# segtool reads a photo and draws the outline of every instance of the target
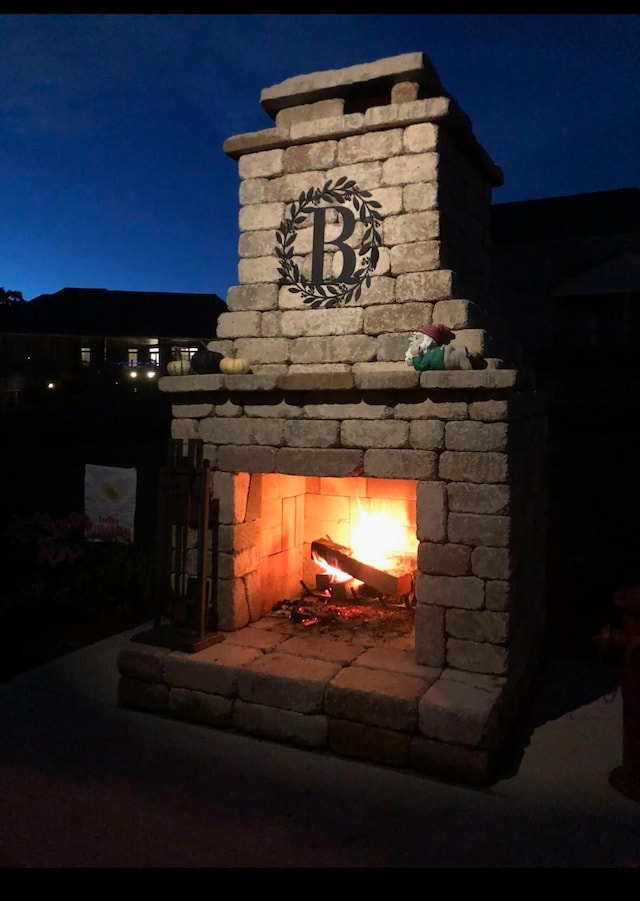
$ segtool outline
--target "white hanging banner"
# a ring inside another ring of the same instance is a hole
[[[102,541],[133,542],[137,483],[137,470],[133,468],[124,468],[85,464],[84,513],[91,520],[91,525],[84,534],[88,540]]]

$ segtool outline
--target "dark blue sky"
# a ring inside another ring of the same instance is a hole
[[[495,203],[640,186],[640,15],[579,13],[574,15],[532,14],[304,15],[0,14],[0,145],[3,153],[0,186],[0,286],[29,298],[69,286],[148,291],[213,292],[225,299],[229,287],[237,283],[238,164],[222,152],[227,137],[271,127],[274,123],[260,107],[261,90],[296,75],[366,63],[384,57],[420,51],[431,58],[444,85],[471,119],[477,138],[505,175],[505,184],[492,193]]]

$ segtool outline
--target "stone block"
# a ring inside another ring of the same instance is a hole
[[[240,157],[238,165],[238,173],[241,179],[264,177],[268,178],[282,174],[284,161],[284,151],[281,149],[274,149],[245,155]]]
[[[176,718],[219,728],[228,728],[232,726],[233,701],[228,698],[195,690],[180,688],[171,688],[169,695],[169,713]]]
[[[356,389],[367,391],[376,391],[406,389],[412,389],[418,386],[419,375],[415,370],[397,362],[378,361],[374,363],[356,363],[353,367],[353,375]],[[401,340],[406,346],[406,338]]]
[[[328,729],[328,742],[329,750],[336,754],[388,766],[402,767],[408,764],[410,736],[405,733],[376,727],[369,725],[330,718]]]
[[[372,132],[346,137],[338,142],[338,164],[347,165],[373,160],[385,160],[402,152],[402,128]]]
[[[407,273],[439,269],[442,263],[440,242],[435,240],[399,244],[390,249],[391,272],[398,277]]]
[[[340,670],[340,665],[316,659],[302,658],[295,655],[277,652],[261,658],[245,666],[240,676],[238,695],[242,701],[308,714],[318,714],[323,712],[323,701],[326,683]]]
[[[416,449],[442,450],[445,444],[444,437],[445,433],[444,428],[444,423],[436,420],[421,420],[410,423],[410,429],[409,440],[412,447]]]
[[[268,447],[229,445],[227,446],[220,446],[218,454],[218,467],[220,471],[255,473],[275,471],[276,449]]]
[[[169,709],[169,688],[165,685],[140,681],[127,677],[121,677],[118,682],[117,694],[118,704],[121,706],[156,713],[167,713]]]
[[[468,575],[472,573],[471,566],[472,553],[470,548],[464,545],[446,544],[440,544],[426,541],[422,541],[419,546],[417,559],[418,567],[422,572],[431,575],[447,575],[451,576]],[[481,575],[474,572],[473,575]]]
[[[304,658],[311,657],[345,666],[351,663],[366,650],[366,645],[342,640],[331,637],[321,638],[317,636],[295,635],[285,640],[279,647],[283,653],[294,654]]]
[[[476,642],[460,639],[450,638],[447,643],[447,663],[452,667],[476,673],[502,675],[507,671],[508,661],[508,648],[485,642]]]
[[[366,129],[364,115],[360,113],[352,113],[347,115],[327,117],[319,120],[312,120],[294,123],[289,128],[289,134],[292,142],[307,143],[316,140],[321,141],[341,139],[349,135],[365,134]]]
[[[342,116],[344,104],[344,98],[331,99],[321,100],[314,103],[303,104],[281,110],[276,113],[275,120],[277,128],[288,128],[293,124],[332,117],[337,117]]]
[[[459,482],[452,482],[447,485],[449,511],[485,514],[508,515],[510,510],[511,489],[508,485],[470,484]]]
[[[388,450],[380,449],[371,449],[364,452],[364,475],[380,478],[393,478],[427,480],[432,479],[436,476],[437,464],[437,453],[429,451],[409,450],[395,450],[392,455]]]
[[[440,224],[438,210],[421,210],[393,216],[387,216],[384,221],[384,239],[386,244],[392,246],[420,241],[428,241],[438,239],[440,235]]]
[[[386,670],[392,672],[402,673],[422,679],[427,684],[431,684],[440,674],[439,668],[427,667],[416,663],[414,654],[410,650],[389,648],[385,646],[367,649],[352,662],[354,667],[366,667],[372,669]]]
[[[508,455],[504,453],[492,452],[481,452],[445,451],[439,456],[438,476],[444,480],[477,483],[498,483],[507,481],[508,473]]]
[[[121,676],[143,682],[154,683],[161,683],[163,679],[163,666],[170,653],[170,650],[132,641],[131,643],[125,646],[119,651],[117,659],[117,671]]]
[[[336,164],[338,157],[338,141],[323,141],[314,143],[288,147],[284,152],[284,169],[286,173],[307,172],[317,170],[324,170],[332,167]]]
[[[447,450],[468,451],[476,452],[489,451],[505,452],[507,447],[508,432],[506,423],[468,422],[448,422],[445,429],[445,443]]]
[[[240,159],[246,154],[253,154],[259,151],[277,150],[281,148],[285,136],[281,130],[274,128],[270,128],[255,132],[238,135],[227,138],[223,143],[223,153],[234,159]],[[249,170],[245,170],[248,178],[252,177]]]
[[[340,439],[343,447],[380,448],[400,448],[406,445],[408,441],[409,427],[406,422],[389,421],[357,420],[359,421],[344,421],[340,428]]]
[[[471,567],[473,574],[486,579],[496,579],[507,580],[511,574],[510,555],[510,551],[508,547],[476,547],[471,554]]]
[[[261,656],[261,651],[255,648],[239,647],[225,641],[215,644],[195,654],[172,654],[166,664],[165,680],[171,687],[186,688],[196,691],[232,698],[237,695],[240,669],[249,662]]]
[[[426,477],[417,485],[416,494],[416,514],[417,518],[416,527],[416,537],[421,541],[443,542],[446,538],[446,501],[447,495],[446,486],[443,482],[429,481]],[[434,465],[437,458],[434,453]]]
[[[508,547],[511,533],[511,517],[483,514],[450,512],[448,518],[447,525],[448,537],[453,543],[464,544],[476,547]]]
[[[249,703],[238,700],[234,703],[233,724],[238,731],[258,737],[288,744],[302,748],[321,749],[326,747],[328,726],[326,715],[306,715],[298,712]]]
[[[350,335],[362,333],[363,309],[337,309],[317,310],[286,311],[282,313],[281,322],[281,331],[283,336],[290,337],[302,337],[332,335]]]
[[[378,106],[367,109],[365,116],[365,122],[368,129],[384,128],[393,125],[400,125],[409,126],[415,123],[420,123],[426,120],[435,121],[448,117],[451,101],[446,97],[431,97],[426,99],[396,103],[386,106]]]
[[[442,576],[431,576],[419,572],[416,581],[416,595],[418,604],[433,604],[445,607],[455,607],[465,609],[479,609],[483,606],[484,598],[484,584],[482,580],[472,576],[458,576],[454,577]]]
[[[325,420],[291,420],[284,423],[284,443],[290,447],[306,447],[319,448],[336,447],[339,443],[339,422]]]
[[[363,470],[363,452],[359,450],[337,449],[304,449],[280,448],[277,453],[277,471],[282,473],[296,475],[336,477],[345,477],[361,474]]]
[[[446,742],[428,739],[416,735],[410,742],[409,753],[409,767],[426,775],[436,779],[480,787],[491,784],[494,779],[495,765],[489,750],[467,747]]]
[[[439,158],[437,152],[427,152],[405,155],[401,155],[387,159],[383,162],[382,173],[382,181],[385,186],[398,185],[406,185],[411,183],[430,182],[436,182],[438,174],[438,162]]]
[[[504,643],[508,636],[508,618],[505,613],[486,611],[466,611],[450,609],[446,611],[446,631],[453,638],[464,639],[472,641],[499,644]]]
[[[445,617],[445,612],[443,608],[435,605],[424,604],[416,606],[415,613],[415,654],[416,662],[421,665],[441,669],[445,663],[445,633],[444,629]]]
[[[364,313],[363,330],[370,334],[390,333],[399,332],[405,333],[405,340],[408,344],[410,333],[420,328],[430,319],[429,312],[423,303],[411,303],[407,302],[400,304],[385,304],[367,307]]]
[[[325,336],[291,339],[291,350],[290,354],[291,362],[295,364],[300,363],[305,364],[335,362],[356,362],[369,361],[375,359],[376,349],[376,339],[366,335],[349,335],[335,337]]]
[[[419,702],[419,732],[424,737],[472,747],[482,747],[486,740],[490,721],[495,709],[501,691],[502,685],[476,684],[442,678],[429,688]]]
[[[354,721],[397,731],[412,732],[416,728],[418,700],[426,690],[428,682],[421,678],[400,673],[351,666],[340,670],[326,687],[324,703],[326,713],[332,717]]]
[[[246,311],[244,312],[235,312],[221,313],[218,319],[217,328],[217,334],[219,338],[235,338],[244,336],[253,337],[260,332],[261,313],[257,311]]]

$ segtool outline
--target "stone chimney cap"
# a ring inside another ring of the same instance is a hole
[[[426,55],[421,52],[412,52],[342,69],[322,71],[293,77],[262,90],[260,97],[261,106],[273,120],[280,110],[328,99],[360,97],[365,93],[375,94],[386,88],[405,81],[418,83],[426,96],[448,96],[441,83],[437,71]]]

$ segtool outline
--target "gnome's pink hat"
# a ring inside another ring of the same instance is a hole
[[[440,324],[434,325],[425,325],[417,330],[432,338],[438,345],[445,345],[455,338],[455,333],[447,326]]]

